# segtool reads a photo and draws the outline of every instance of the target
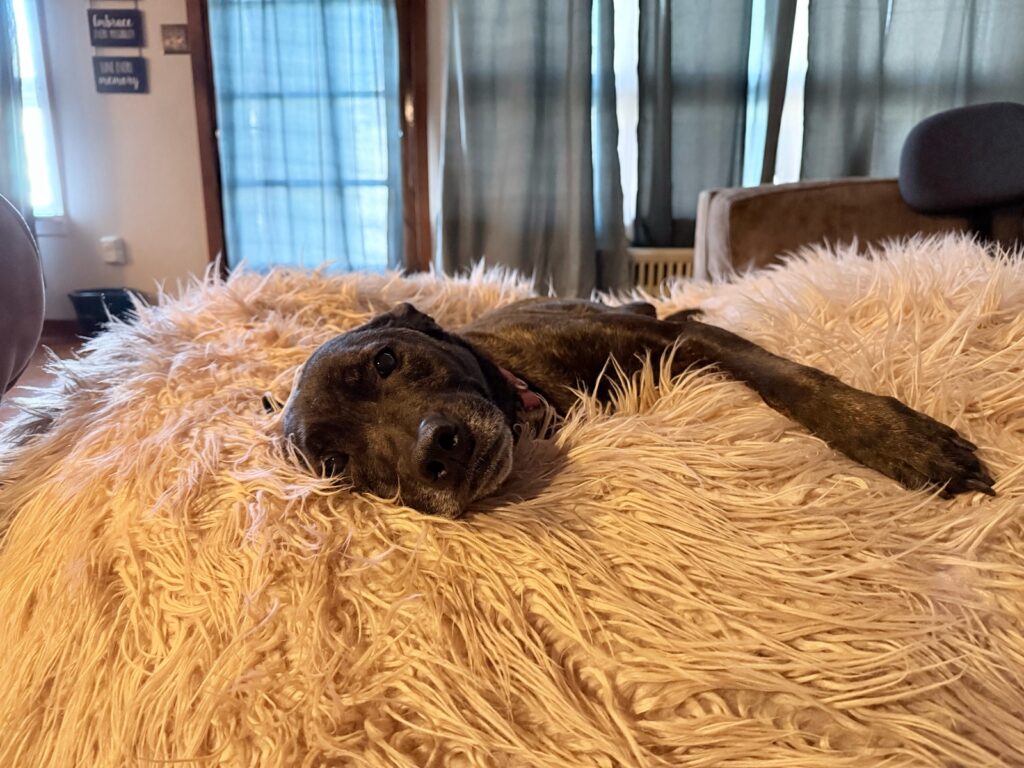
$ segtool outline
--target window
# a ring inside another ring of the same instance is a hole
[[[619,131],[618,151],[623,192],[624,218],[629,236],[635,216],[638,168],[638,120],[639,0],[621,0],[614,5],[615,42],[614,63]],[[800,177],[803,130],[804,83],[808,64],[808,24],[809,0],[797,0],[785,96],[773,178],[774,183],[796,182]],[[767,0],[751,0],[751,31],[748,56],[748,94],[745,147],[742,183],[746,186],[761,184],[767,114],[767,79],[771,62],[765,43]]]
[[[777,184],[795,182],[800,179],[802,147],[803,149],[804,88],[808,65],[809,0],[797,0],[792,46],[789,62],[786,91],[782,115],[773,182]]]
[[[382,270],[401,263],[401,207],[396,26],[393,12],[381,1],[298,0],[269,4],[251,0],[221,0],[209,7],[228,256],[233,267],[242,262],[254,270],[279,264],[314,265],[330,260],[336,269]]]
[[[31,203],[34,215],[38,218],[55,218],[65,215],[57,164],[44,59],[42,53],[42,37],[37,0],[13,0],[18,50],[18,63],[23,105],[22,123],[24,144],[27,157]]]
[[[614,65],[618,130],[618,150],[623,198],[624,220],[628,239],[632,240],[638,189],[638,156],[639,84],[638,64],[639,60],[639,0],[616,2],[613,7],[615,30]]]

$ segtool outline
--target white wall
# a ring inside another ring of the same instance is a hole
[[[162,54],[160,23],[185,23],[185,0],[152,0],[138,5],[143,14],[149,77],[149,94],[97,94],[94,84],[85,3],[71,0],[41,0],[41,11],[59,166],[61,171],[67,222],[64,235],[39,237],[47,286],[47,319],[65,319],[75,317],[66,293],[72,289],[102,287],[135,287],[152,293],[156,280],[173,290],[177,281],[202,272],[208,263],[190,56]],[[120,235],[126,240],[128,263],[117,267],[103,263],[98,241],[102,235]],[[96,3],[94,7],[127,7],[122,3]],[[98,53],[116,55],[116,49],[104,49]],[[123,55],[137,55],[137,50],[125,49]]]

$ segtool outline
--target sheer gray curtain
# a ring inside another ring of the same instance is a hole
[[[639,171],[635,241],[646,246],[692,245],[698,193],[708,187],[733,186],[741,184],[747,103],[748,60],[751,28],[751,4],[749,0],[640,0],[639,128],[638,133]]]
[[[805,127],[802,178],[825,178],[860,175],[891,176],[897,174],[899,154],[907,133],[920,119],[952,107],[997,100],[1024,101],[1024,46],[1019,42],[1024,25],[1024,3],[1019,0],[863,0],[854,4],[846,0],[810,0],[808,70],[805,91]]]
[[[449,33],[448,82],[443,147],[442,200],[438,245],[444,270],[456,273],[480,261],[510,266],[538,277],[541,288],[550,283],[560,296],[587,295],[596,287],[621,286],[626,271],[621,198],[616,152],[617,136],[613,83],[611,0],[519,0],[451,0]]]

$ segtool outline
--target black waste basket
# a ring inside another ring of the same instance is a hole
[[[94,336],[99,333],[112,317],[128,321],[134,317],[132,295],[143,301],[147,300],[145,294],[138,290],[127,288],[100,288],[98,289],[77,290],[68,294],[76,312],[80,333],[85,336]]]

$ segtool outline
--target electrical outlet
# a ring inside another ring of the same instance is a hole
[[[123,238],[116,236],[104,236],[100,238],[100,244],[104,262],[108,264],[126,264],[126,250]]]

